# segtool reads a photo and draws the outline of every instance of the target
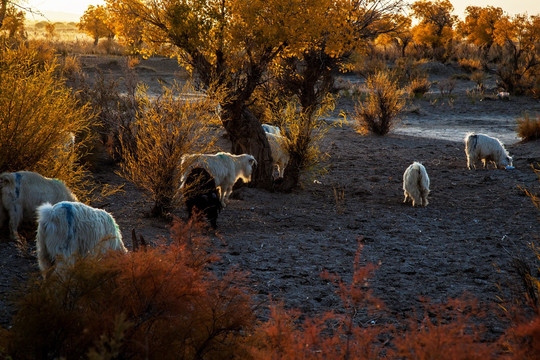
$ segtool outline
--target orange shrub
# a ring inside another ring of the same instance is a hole
[[[414,315],[409,320],[408,330],[394,339],[395,351],[391,351],[390,358],[419,359],[437,359],[441,360],[478,359],[484,360],[494,358],[496,348],[491,344],[482,342],[483,328],[475,323],[475,318],[484,316],[474,301],[458,300],[451,300],[447,303],[442,305],[434,305],[426,304],[424,317],[419,321]]]
[[[412,96],[416,98],[420,98],[427,92],[428,92],[431,86],[430,82],[427,78],[423,77],[419,77],[411,80],[407,88],[409,93],[409,96]]]
[[[342,299],[343,313],[326,312],[320,316],[305,319],[300,325],[299,320],[300,313],[296,311],[285,311],[282,304],[274,305],[271,309],[271,319],[257,329],[252,342],[250,352],[254,359],[322,359],[326,360],[339,359],[377,359],[381,357],[383,348],[381,341],[381,335],[390,331],[389,327],[382,325],[376,325],[369,327],[364,327],[354,321],[357,310],[366,309],[371,312],[379,312],[383,307],[382,302],[373,296],[367,286],[368,281],[377,267],[371,263],[360,267],[360,256],[362,247],[360,245],[356,254],[353,277],[351,284],[344,283],[336,274],[323,273],[323,277],[334,283],[338,288],[337,292]]]
[[[208,241],[194,226],[177,224],[173,227],[171,244],[125,255],[111,254],[100,260],[93,258],[80,259],[66,272],[61,275],[55,274],[42,281],[34,278],[24,290],[25,295],[19,300],[13,326],[7,333],[9,355],[17,359],[59,358],[75,359],[88,357],[101,358],[115,358],[120,353],[122,358],[143,359],[224,359],[241,357],[244,334],[249,332],[254,323],[249,292],[243,286],[243,275],[231,272],[219,279],[206,269],[207,264],[216,258],[208,250]]]

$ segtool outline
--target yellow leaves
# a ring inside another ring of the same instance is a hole
[[[464,36],[467,37],[467,41],[481,47],[487,46],[488,48],[494,41],[494,30],[497,23],[503,16],[503,11],[501,8],[497,7],[488,6],[484,8],[473,6],[466,7],[466,16],[465,20],[462,24],[462,31]]]
[[[113,28],[109,26],[108,21],[109,15],[107,10],[105,7],[100,5],[96,6],[90,5],[81,18],[78,25],[79,29],[91,36],[96,40],[103,37],[110,37],[114,36]]]
[[[523,14],[519,14],[512,17],[504,16],[496,22],[493,34],[495,43],[496,43],[502,46],[508,43],[515,43],[520,48],[529,51],[533,50],[540,40],[540,16],[528,16]]]
[[[123,156],[122,171],[123,176],[148,192],[155,203],[154,211],[168,210],[179,204],[177,190],[180,183],[180,176],[178,169],[182,155],[189,153],[208,152],[215,142],[217,136],[211,129],[209,125],[216,122],[216,103],[204,95],[196,92],[190,84],[181,87],[176,84],[173,88],[165,88],[165,93],[156,99],[151,99],[146,93],[145,89],[140,89],[138,99],[142,109],[130,129],[126,129],[121,138],[121,143]],[[215,98],[219,98],[219,94],[214,93]]]
[[[421,21],[413,30],[413,36],[415,41],[421,44],[430,46],[434,48],[443,46],[446,43],[453,37],[453,25],[457,20],[457,16],[452,15],[453,7],[449,0],[441,0],[435,1],[421,0],[411,4],[412,15]]]

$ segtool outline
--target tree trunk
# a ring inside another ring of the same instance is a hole
[[[6,14],[7,8],[7,4],[8,0],[0,0],[0,29],[3,25],[3,22]]]
[[[231,153],[236,154],[248,153],[255,157],[258,163],[252,176],[251,184],[259,188],[272,189],[273,185],[272,175],[273,165],[270,148],[265,134],[259,121],[249,110],[245,108],[239,111],[234,111],[234,105],[223,105],[223,124],[229,136],[232,143]],[[242,106],[237,103],[236,106]]]
[[[298,154],[294,153],[290,155],[289,163],[285,169],[283,177],[276,185],[276,190],[281,192],[288,193],[292,191],[298,184],[300,179],[300,171],[302,164],[302,158]]]

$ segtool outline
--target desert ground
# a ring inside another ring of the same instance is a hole
[[[490,311],[486,324],[489,335],[500,335],[507,323],[498,313],[498,304],[517,298],[522,290],[520,280],[512,264],[513,258],[522,258],[536,270],[534,255],[529,247],[532,242],[539,243],[540,213],[521,188],[540,194],[540,181],[530,166],[540,164],[540,142],[520,142],[515,133],[516,118],[526,111],[533,115],[540,114],[540,101],[526,97],[511,97],[509,101],[498,100],[494,97],[483,99],[467,96],[466,91],[475,85],[469,80],[458,80],[452,96],[442,97],[435,84],[423,98],[412,100],[397,127],[387,136],[360,136],[350,121],[340,121],[339,112],[351,113],[355,105],[350,97],[340,98],[333,114],[323,119],[331,126],[320,148],[329,155],[318,172],[304,175],[300,188],[288,194],[267,191],[247,186],[235,190],[228,205],[220,214],[217,232],[208,232],[221,254],[221,260],[212,267],[219,274],[235,267],[246,271],[263,319],[267,314],[265,307],[271,299],[282,300],[288,308],[296,308],[310,316],[329,310],[339,311],[341,304],[334,285],[320,276],[323,271],[339,274],[346,282],[351,279],[356,251],[362,245],[360,262],[379,264],[374,276],[369,281],[369,288],[387,305],[385,315],[374,317],[360,311],[356,320],[363,324],[382,322],[398,324],[401,319],[421,307],[424,298],[436,303],[468,294],[473,296]],[[169,222],[148,217],[151,204],[142,192],[116,174],[117,167],[109,165],[95,170],[94,177],[99,184],[124,184],[124,190],[95,205],[112,213],[120,226],[127,246],[131,247],[132,228],[149,240],[168,235]],[[0,324],[5,327],[11,323],[13,292],[37,267],[36,258],[19,256],[15,244],[5,241],[0,244]],[[486,169],[467,170],[463,139],[467,131],[482,132],[500,138],[514,159],[515,170]],[[424,164],[432,181],[428,207],[416,207],[403,203],[402,176],[404,171],[414,160]],[[181,73],[176,64],[166,59],[152,58],[138,64],[138,78],[156,90],[162,82],[169,83]],[[90,74],[98,67],[110,76],[122,77],[119,62],[87,59],[85,68]],[[428,69],[431,81],[441,81],[459,72],[459,68],[439,64]],[[180,207],[174,215],[185,220],[188,214]],[[345,76],[344,80],[354,83],[360,81],[356,76]],[[229,151],[227,141],[222,138],[219,143],[223,150]]]

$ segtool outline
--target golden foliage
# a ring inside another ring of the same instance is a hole
[[[193,97],[195,90],[191,85],[187,84],[182,87],[177,84],[170,88],[166,88],[164,94],[153,100],[141,88],[138,96],[141,109],[133,123],[121,133],[122,163],[122,176],[148,192],[150,197],[154,202],[152,214],[156,216],[166,215],[170,210],[179,205],[178,190],[181,175],[179,169],[182,155],[190,153],[203,153],[208,151],[215,141],[215,132],[210,126],[216,115],[215,110],[215,102],[203,95]]]
[[[540,139],[540,115],[537,114],[535,119],[528,114],[526,114],[517,119],[517,130],[518,136],[524,141],[531,141],[535,140]]]
[[[499,7],[488,6],[484,8],[476,6],[468,6],[465,10],[466,16],[464,21],[461,26],[462,34],[468,42],[480,47],[489,48],[495,42],[494,33],[497,22],[502,18],[504,13],[502,9]]]
[[[23,35],[25,28],[25,12],[19,9],[12,5],[10,5],[7,9],[0,31],[5,29],[8,33],[8,38],[14,38],[18,34]]]
[[[357,127],[357,131],[362,134],[366,134],[369,132],[379,135],[386,135],[392,128],[396,122],[405,105],[404,90],[400,89],[396,81],[392,79],[390,74],[386,72],[377,74],[369,77],[366,81],[366,86],[368,93],[365,103],[357,103],[354,116]]]
[[[104,6],[98,5],[96,6],[90,5],[84,13],[80,20],[77,26],[81,30],[86,33],[94,39],[94,45],[97,45],[99,38],[107,37],[110,38],[114,37],[114,33],[112,29],[108,24],[108,18],[109,16],[107,10]]]
[[[431,83],[427,78],[423,77],[419,77],[412,79],[407,87],[407,92],[408,90],[409,95],[417,98],[421,98],[425,93],[429,91],[431,87]]]
[[[314,171],[321,161],[328,156],[320,150],[320,145],[322,140],[327,132],[329,127],[320,118],[334,109],[335,102],[333,97],[329,94],[319,105],[316,111],[312,115],[299,110],[298,104],[294,100],[287,103],[287,106],[282,110],[281,117],[285,136],[285,149],[290,155],[298,161],[297,165],[300,172],[307,171]]]
[[[458,63],[462,69],[468,72],[472,72],[481,70],[482,68],[482,64],[480,60],[461,58],[463,59],[459,59]]]
[[[503,58],[497,70],[500,85],[503,89],[512,93],[519,94],[528,92],[537,95],[540,82],[540,63],[539,59],[540,41],[540,15],[536,16],[530,16],[518,14],[513,17],[505,16],[499,20],[496,24],[494,32],[495,42],[502,47],[502,54]]]
[[[419,24],[413,28],[413,38],[416,43],[429,46],[434,49],[445,46],[453,37],[453,27],[457,20],[457,16],[452,15],[454,8],[449,0],[438,0],[434,1],[424,0],[415,1],[411,6],[412,16],[420,20]]]
[[[25,170],[34,171],[46,176],[63,180],[83,200],[87,198],[87,173],[78,163],[85,140],[83,135],[93,121],[93,117],[87,105],[79,103],[71,92],[55,74],[57,66],[54,61],[50,62],[40,48],[23,46],[13,49],[4,48],[0,49],[0,129],[0,172]],[[76,134],[78,138],[75,144],[71,144],[70,134]]]

